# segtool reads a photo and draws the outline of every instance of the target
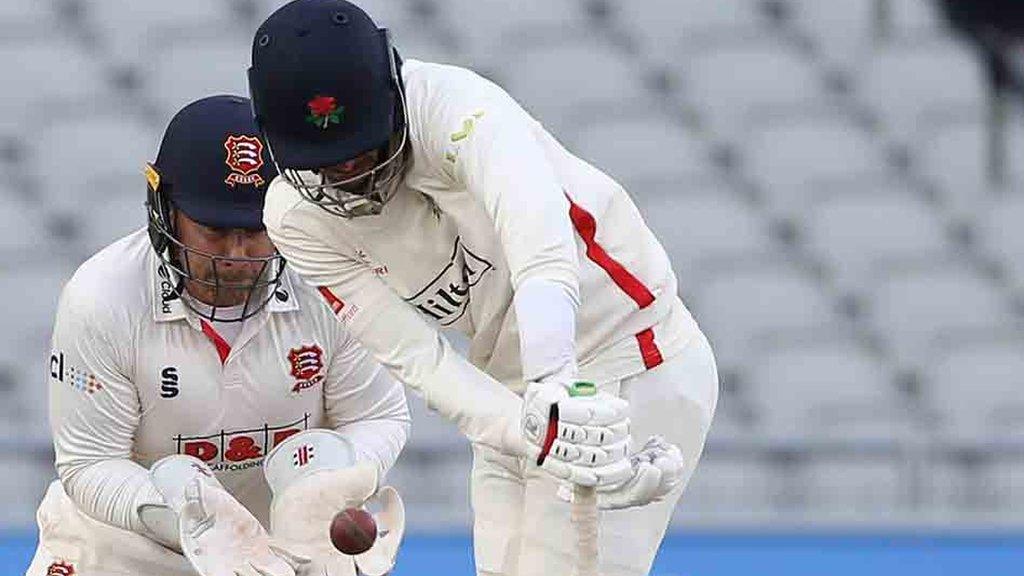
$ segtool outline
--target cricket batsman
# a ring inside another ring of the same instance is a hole
[[[342,0],[294,0],[271,15],[255,33],[249,81],[256,119],[280,173],[267,192],[264,221],[271,239],[298,272],[319,291],[339,319],[397,378],[425,397],[429,406],[454,422],[473,444],[472,496],[476,573],[509,576],[570,575],[576,562],[568,485],[597,487],[601,508],[602,575],[647,574],[676,504],[699,459],[717,400],[717,372],[710,346],[677,294],[677,282],[666,254],[621,186],[565,149],[502,89],[467,69],[401,58],[384,31],[359,7]],[[468,361],[456,354],[438,329],[458,330],[470,338]],[[587,398],[569,394],[577,380],[595,382],[600,392]]]
[[[50,414],[58,474],[37,512],[41,540],[27,576],[302,576],[308,574],[381,574],[388,571],[403,530],[400,497],[379,483],[398,456],[408,436],[409,418],[402,385],[383,369],[321,301],[321,296],[299,279],[273,247],[262,224],[263,197],[276,173],[252,118],[249,99],[217,95],[189,104],[169,122],[155,162],[146,165],[148,226],[113,243],[85,262],[63,289],[56,318],[49,367]],[[362,504],[376,494],[383,501],[386,536],[360,557],[345,556],[333,549],[328,528],[335,512]]]

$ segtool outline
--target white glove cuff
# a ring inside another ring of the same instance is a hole
[[[222,489],[222,486],[208,466],[203,462],[195,457],[182,455],[172,455],[163,458],[154,463],[150,469],[150,478],[154,485],[163,497],[164,501],[175,514],[180,512],[185,503],[185,491],[190,482],[196,479],[205,484]]]
[[[274,495],[281,494],[289,486],[311,473],[323,470],[348,468],[356,462],[355,450],[350,441],[338,432],[326,429],[312,429],[293,435],[277,446],[266,457],[263,468],[265,477]]]

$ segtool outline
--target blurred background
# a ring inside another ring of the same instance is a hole
[[[684,497],[654,574],[780,574],[943,574],[982,569],[988,574],[1015,574],[1024,559],[1024,104],[1024,44],[1018,44],[1019,2],[1008,0],[355,0],[392,33],[403,57],[466,65],[500,83],[569,147],[624,183],[665,245],[679,274],[682,296],[714,343],[722,378],[722,394],[705,455]],[[59,288],[92,252],[144,224],[142,162],[154,158],[163,127],[177,109],[198,97],[225,92],[245,95],[251,33],[281,0],[0,0],[0,286],[7,326],[0,338],[0,576],[22,574],[34,545],[34,511],[53,472],[44,396],[49,334]],[[467,445],[414,398],[414,435],[390,479],[404,491],[412,530],[398,574],[470,574]]]

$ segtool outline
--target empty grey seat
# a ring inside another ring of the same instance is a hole
[[[696,286],[690,290],[688,301],[698,320],[709,336],[723,365],[727,367],[740,365],[761,342],[776,333],[793,330],[814,329],[838,325],[840,320],[830,301],[813,275],[799,267],[769,256],[746,258],[734,263],[727,260],[717,263],[710,263],[694,272]]]
[[[158,52],[151,67],[152,77],[147,89],[161,107],[163,114],[167,120],[182,107],[203,97],[218,94],[248,95],[246,71],[250,64],[251,39],[227,36],[184,39]]]
[[[502,69],[503,86],[532,114],[559,134],[572,129],[582,122],[610,114],[626,112],[647,101],[638,70],[627,56],[609,44],[597,38],[589,39],[570,38],[555,45],[530,47]]]
[[[745,35],[764,26],[764,19],[760,11],[760,4],[755,0],[718,0],[714,2],[706,2],[699,0],[646,0],[640,4],[623,3],[610,5],[616,22],[633,37],[639,40],[643,49],[653,58],[672,62],[687,54],[688,49],[707,41],[722,37]]]
[[[686,96],[704,116],[713,132],[724,140],[742,139],[744,129],[773,110],[789,110],[822,104],[825,100],[819,78],[813,69],[791,45],[768,37],[703,48],[683,61],[678,70]]]
[[[242,19],[232,12],[232,3],[203,0],[177,0],[156,6],[131,0],[85,0],[86,21],[96,31],[107,58],[118,64],[139,65],[145,74],[160,72],[158,67],[150,65],[149,60],[156,48],[177,41],[199,30],[204,30],[223,35],[248,33]]]
[[[886,441],[906,435],[910,429],[910,417],[902,398],[897,394],[894,375],[883,361],[853,339],[811,332],[807,337],[770,345],[755,354],[747,368],[748,392],[757,411],[761,434],[782,440],[833,441],[851,444],[861,441]]]
[[[82,48],[62,38],[34,37],[9,43],[0,43],[0,61],[4,62],[4,92],[0,102],[0,133],[11,135],[21,130],[34,132],[49,123],[66,121],[80,113],[81,108],[98,99],[108,91],[100,66],[86,55]]]
[[[582,3],[575,0],[521,0],[516,2],[513,8],[503,0],[447,0],[439,4],[445,25],[450,28],[466,61],[474,63],[474,67],[499,65],[511,58],[518,47],[525,45],[538,34],[556,35],[567,29],[580,30],[586,28],[587,20]]]
[[[645,220],[666,249],[682,286],[686,287],[699,282],[694,276],[699,262],[721,257],[761,254],[770,243],[767,223],[753,207],[728,188],[710,188],[697,193],[689,193],[685,190],[653,196],[634,195]]]
[[[737,522],[748,522],[752,519],[770,518],[780,489],[780,479],[773,469],[759,458],[722,456],[709,451],[701,460],[690,481],[675,512],[672,523],[678,526],[687,526],[706,518]]]
[[[980,330],[1001,328],[1013,320],[1014,316],[1008,302],[993,282],[970,268],[945,260],[937,260],[899,266],[873,278],[869,284],[869,309],[871,320],[901,358],[912,365],[917,364],[930,346],[934,345],[938,337],[955,330]]]
[[[661,181],[680,182],[711,173],[709,154],[703,142],[692,133],[675,123],[671,118],[655,116],[644,116],[631,118],[611,119],[591,123],[574,131],[568,139],[571,151],[630,188],[640,188],[646,181]]]
[[[978,237],[986,250],[999,260],[1019,287],[1024,287],[1024,214],[1024,195],[998,197],[986,204],[976,221],[975,228]]]
[[[44,32],[48,31],[53,32],[57,22],[58,13],[54,3],[35,0],[8,0],[0,3],[0,38],[9,35],[14,38],[29,33]]]
[[[46,126],[32,141],[30,153],[33,167],[40,179],[42,192],[49,205],[60,210],[75,210],[83,205],[94,204],[118,189],[108,190],[111,184],[118,185],[116,180],[93,182],[98,178],[112,173],[122,175],[134,184],[140,195],[144,193],[144,180],[141,175],[144,163],[155,159],[160,137],[159,131],[148,125],[130,119],[105,116],[85,116]],[[74,178],[69,182],[68,174],[73,174]]]
[[[836,1],[806,0],[789,0],[788,4],[792,6],[797,22],[806,34],[815,41],[826,62],[834,66],[842,67],[853,66],[869,56],[876,44],[875,12],[876,0],[850,0]],[[938,34],[941,23],[931,0],[889,0],[888,4],[890,12],[891,32],[895,39],[909,39]]]
[[[843,191],[814,202],[802,216],[804,237],[811,250],[829,265],[831,271],[841,286],[854,289],[861,288],[873,266],[905,260],[947,256],[950,249],[943,224],[923,199],[901,185],[882,183],[874,185],[857,182]]]
[[[909,501],[909,477],[900,459],[894,456],[867,456],[854,454],[844,458],[826,457],[809,460],[800,468],[797,491],[808,511],[812,511],[816,517],[829,519],[833,521],[877,521],[894,520],[904,517]]]
[[[985,84],[980,63],[967,45],[950,41],[912,46],[895,45],[877,49],[859,71],[859,92],[884,120],[884,128],[894,137],[903,141],[910,140],[918,132],[945,118],[952,118],[979,111],[984,102]]]
[[[1024,339],[1015,339],[969,342],[958,339],[957,343],[938,351],[928,364],[924,393],[932,410],[936,414],[940,434],[955,439],[992,439],[1006,441],[1024,439],[1024,344]]]
[[[944,199],[955,209],[970,212],[991,187],[988,181],[988,129],[980,119],[975,121],[959,122],[944,126],[923,136],[915,147],[920,170],[928,179],[936,184]],[[1010,178],[1015,184],[1024,178],[1024,164],[1016,161],[1015,151],[1024,149],[1024,126],[1016,119],[1007,123],[1007,153]]]
[[[867,178],[874,180],[887,178],[888,169],[876,144],[869,135],[850,119],[837,114],[815,113],[769,122],[752,131],[744,148],[747,169],[771,203],[773,211],[788,213],[796,210],[821,191],[841,182],[853,182]]]

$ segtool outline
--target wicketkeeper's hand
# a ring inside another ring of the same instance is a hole
[[[582,383],[537,382],[528,385],[524,398],[522,421],[522,430],[527,442],[527,456],[543,469],[561,480],[585,486],[608,486],[620,484],[632,475],[631,465],[627,457],[630,438],[626,401],[610,394],[593,390],[593,384]],[[584,390],[587,394],[577,393]]]
[[[274,552],[270,543],[270,537],[256,518],[230,494],[222,486],[207,466],[200,460],[189,456],[173,455],[157,461],[150,469],[150,478],[163,497],[169,517],[177,519],[177,530],[181,550],[200,576],[296,576],[293,568]],[[140,516],[144,518],[160,517],[160,510],[150,509]]]
[[[607,510],[620,509],[641,506],[661,500],[682,484],[685,472],[685,463],[681,451],[674,445],[669,443],[659,436],[652,436],[640,451],[629,457],[632,473],[629,479],[617,485],[600,487],[597,491],[598,507]],[[571,501],[573,496],[571,485],[566,484],[561,487],[558,494],[563,500]]]
[[[378,472],[375,465],[368,463],[355,464],[352,448],[346,439],[334,431],[318,429],[296,434],[280,444],[268,455],[264,463],[264,472],[274,496],[270,511],[271,531],[275,545],[296,563],[298,576],[354,576],[358,573],[368,576],[380,576],[391,571],[404,533],[405,519],[403,503],[397,492],[389,486],[378,489]],[[336,549],[330,539],[330,525],[336,513],[350,507],[362,507],[370,498],[380,503],[382,511],[374,517],[378,528],[378,538],[370,550],[355,556],[345,555]]]

